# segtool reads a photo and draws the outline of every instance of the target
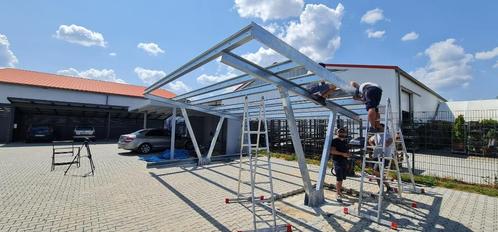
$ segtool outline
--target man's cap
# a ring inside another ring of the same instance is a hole
[[[336,129],[336,133],[345,132],[347,132],[347,128],[345,127],[341,127]]]

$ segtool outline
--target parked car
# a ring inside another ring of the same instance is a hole
[[[95,140],[95,130],[93,127],[89,126],[76,126],[73,133],[73,139],[76,140]]]
[[[151,128],[147,129],[143,129],[129,134],[121,135],[118,142],[118,148],[127,150],[131,150],[136,151],[143,154],[146,154],[154,150],[165,149],[170,148],[171,144],[171,135],[169,130],[157,128]],[[183,136],[178,136],[178,134],[175,138],[175,148],[180,148],[189,150],[194,148],[189,137]]]
[[[51,126],[43,125],[37,125],[35,126],[33,125],[29,127],[29,128],[26,135],[26,142],[50,142],[55,139],[54,138],[54,132],[52,127]]]

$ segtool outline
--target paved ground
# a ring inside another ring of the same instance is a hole
[[[243,204],[224,204],[224,197],[233,197],[237,188],[237,163],[213,164],[203,168],[181,167],[147,169],[144,162],[139,160],[137,156],[128,153],[120,154],[115,145],[92,145],[96,167],[96,176],[86,176],[89,170],[88,163],[84,159],[82,167],[71,169],[68,176],[63,176],[63,166],[50,173],[50,162],[51,146],[15,147],[17,146],[0,147],[0,231],[200,231],[229,231],[250,229],[252,224],[251,214]],[[439,188],[433,188],[425,195],[406,194],[407,204],[397,204],[386,202],[387,213],[385,218],[398,222],[401,230],[432,231],[446,230],[461,231],[498,231],[498,198],[491,197]],[[302,205],[302,194],[291,197],[277,203],[279,222],[289,222],[299,231],[363,231],[386,231],[390,228],[353,216],[341,214],[343,206],[333,202],[334,194],[327,191],[328,203],[320,208],[312,209]],[[302,183],[296,163],[275,159],[273,164],[275,189],[278,194],[301,188]],[[358,179],[347,180],[346,185],[358,188]],[[317,166],[310,166],[312,178],[316,178]],[[375,185],[369,183],[368,190],[377,191]],[[413,201],[417,202],[418,208],[413,209],[409,205]],[[334,183],[334,177],[328,176],[325,182]],[[348,202],[354,205],[354,198],[349,198]],[[243,186],[245,192],[248,186]]]

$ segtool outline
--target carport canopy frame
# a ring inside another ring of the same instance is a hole
[[[357,102],[350,98],[354,90],[347,83],[332,72],[311,59],[272,34],[254,22],[193,59],[148,87],[143,93],[146,98],[180,108],[187,118],[186,109],[199,111],[220,117],[220,121],[211,146],[213,146],[224,118],[241,119],[243,106],[243,101],[225,105],[219,103],[247,96],[254,100],[261,94],[278,91],[280,98],[268,98],[265,103],[272,106],[271,111],[267,114],[266,119],[286,119],[288,124],[303,181],[304,189],[309,201],[304,203],[310,206],[320,205],[324,202],[323,185],[326,172],[331,140],[335,121],[339,114],[355,120],[361,120]],[[168,99],[150,94],[153,91],[187,74],[218,57],[222,57],[220,62],[240,71],[244,74]],[[296,119],[308,119],[311,118],[328,118],[328,124],[326,136],[316,188],[313,188],[306,163],[303,149],[296,124]],[[262,67],[231,52],[251,40],[255,40],[290,60],[266,67]],[[307,90],[304,86],[320,80],[324,80],[336,86],[338,90],[334,99],[324,101]],[[213,95],[217,91],[239,86],[254,80],[261,80],[263,84],[256,83],[238,91]],[[298,69],[303,69],[308,73],[304,75],[283,78],[280,74],[287,73]],[[257,104],[250,104],[249,117],[255,117]],[[209,163],[209,159],[203,159],[197,150],[200,165]],[[191,126],[186,123],[192,138],[195,140]]]

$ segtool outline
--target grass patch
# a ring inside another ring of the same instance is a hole
[[[414,181],[419,184],[432,187],[434,186],[468,192],[481,194],[493,197],[498,197],[498,186],[487,185],[473,184],[465,183],[461,181],[449,178],[443,178],[431,176],[423,175],[414,175]],[[296,161],[297,159],[296,154],[275,153],[271,152],[272,157],[282,159],[289,161]],[[320,166],[320,155],[315,155],[310,158],[306,158],[306,163]],[[402,181],[407,182],[411,181],[409,176],[407,173],[403,173],[401,177]],[[361,172],[361,167],[355,164],[355,172]],[[329,169],[333,167],[333,161],[328,161],[327,165]],[[388,174],[391,177],[396,177],[394,171]],[[367,168],[367,172],[371,173],[373,169]],[[260,154],[263,156],[266,154]]]

